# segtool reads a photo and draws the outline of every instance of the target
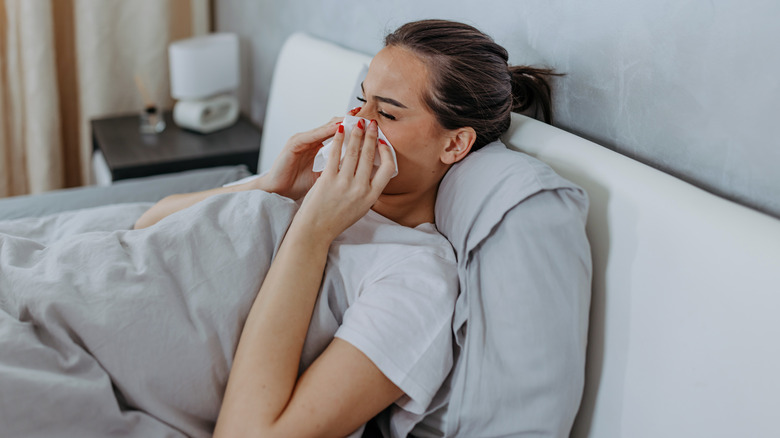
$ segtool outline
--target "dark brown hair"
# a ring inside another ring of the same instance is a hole
[[[508,65],[508,52],[491,38],[474,27],[461,23],[443,20],[423,20],[405,24],[385,37],[385,45],[405,48],[420,56],[426,63],[430,72],[430,88],[423,97],[426,103],[446,130],[472,126],[478,136],[471,150],[476,150],[495,140],[509,128],[511,113],[529,111],[536,117],[541,115],[543,122],[552,123],[551,90],[548,80],[549,76],[556,75],[551,69]]]

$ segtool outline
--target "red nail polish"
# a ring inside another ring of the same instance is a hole
[[[377,125],[377,121],[373,119],[371,120],[371,124],[376,125]]]
[[[364,127],[363,121],[362,119],[358,121],[357,126],[359,129],[363,129]]]
[[[384,139],[379,139],[378,142],[383,145],[387,145],[386,141],[382,140]]]
[[[338,128],[338,132],[340,133],[344,133],[344,128],[343,124],[339,124]]]

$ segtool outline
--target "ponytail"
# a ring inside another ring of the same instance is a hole
[[[541,114],[541,120],[549,124],[553,123],[551,88],[549,82],[549,76],[561,76],[561,74],[555,72],[551,69],[530,67],[528,66],[510,66],[509,71],[511,76],[512,94],[512,111],[520,113],[531,111],[529,115],[538,118]]]

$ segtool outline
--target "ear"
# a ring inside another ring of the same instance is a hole
[[[447,142],[440,156],[441,161],[445,164],[453,164],[463,159],[468,154],[476,139],[476,133],[474,129],[470,127],[465,127],[451,131],[447,138]]]

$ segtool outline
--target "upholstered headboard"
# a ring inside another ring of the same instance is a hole
[[[780,391],[780,248],[780,221],[712,195],[679,180],[564,131],[517,114],[503,139],[508,146],[536,157],[552,166],[557,172],[586,189],[592,199],[587,229],[593,254],[593,289],[585,395],[572,435],[578,438],[733,436],[780,436],[780,423],[775,419]],[[295,132],[316,127],[345,112],[358,74],[371,58],[298,33],[287,41],[277,62],[264,125],[260,169],[267,170],[284,142]]]
[[[605,437],[780,436],[780,425],[775,419],[780,388],[780,343],[780,221],[710,194],[680,180],[556,128],[518,115],[504,138],[505,142],[550,164],[558,173],[587,189],[591,199],[588,232],[594,263],[593,288],[585,394],[572,437]]]

